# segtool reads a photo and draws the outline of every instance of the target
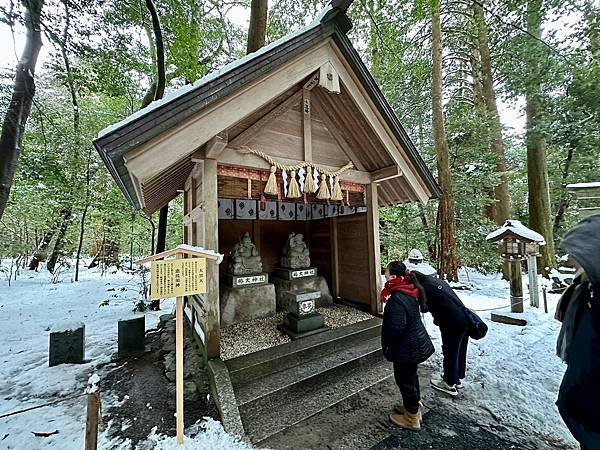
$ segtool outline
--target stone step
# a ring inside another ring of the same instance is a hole
[[[371,352],[366,356],[358,356],[348,364],[341,364],[332,370],[326,370],[310,378],[307,382],[297,383],[282,391],[278,391],[275,395],[269,395],[241,406],[240,411],[245,430],[247,435],[253,443],[259,444],[266,439],[313,416],[355,394],[391,376],[392,372],[391,364],[383,359],[381,351]]]
[[[389,414],[393,412],[394,406],[400,402],[400,395],[391,370],[391,363],[388,363],[390,368],[390,375],[382,380],[351,395],[341,401],[294,425],[272,435],[260,443],[262,447],[273,449],[293,449],[297,448],[324,449],[369,449],[388,438],[393,427],[389,423]],[[431,369],[421,366],[419,370],[421,392],[425,406],[422,411],[425,416],[434,402],[431,396],[435,396],[429,387],[429,380],[431,376]]]
[[[249,383],[259,378],[311,361],[347,348],[357,342],[361,342],[380,335],[381,319],[373,318],[311,336],[298,340],[225,361],[229,371],[233,386]]]
[[[381,350],[380,337],[376,336],[361,342],[353,343],[349,346],[333,353],[325,355],[321,358],[308,361],[281,371],[278,371],[249,383],[234,385],[234,389],[238,406],[243,407],[250,403],[260,401],[260,403],[277,404],[278,400],[284,398],[290,389],[301,389],[306,390],[311,384],[320,383],[325,376],[330,379],[338,373],[350,370],[373,361],[378,362],[382,358]]]

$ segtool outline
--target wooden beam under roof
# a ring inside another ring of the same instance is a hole
[[[387,167],[370,172],[371,176],[372,182],[378,183],[383,181],[402,176],[402,171],[398,165],[394,164]]]
[[[356,168],[362,171],[366,171],[366,170],[362,162],[354,151],[352,147],[343,136],[338,126],[330,115],[332,112],[327,109],[316,97],[312,104],[312,105],[319,118],[322,120],[325,126],[331,134],[338,145],[341,149],[348,157],[352,161]]]
[[[224,130],[216,135],[208,141],[205,145],[205,158],[210,159],[217,159],[228,143],[228,131]]]
[[[283,114],[296,104],[302,100],[302,87],[279,105],[256,121],[256,122],[231,140],[228,146],[234,148],[246,144],[259,133],[261,129]]]
[[[218,160],[219,164],[230,165],[229,166],[269,170],[271,166],[264,159],[252,154],[241,154],[235,149],[227,147]],[[350,169],[340,175],[341,180],[353,182],[361,184],[367,184],[371,183],[371,175],[367,172],[359,171]],[[304,162],[298,160],[278,157],[277,161],[285,165],[294,165]],[[326,171],[336,171],[340,167],[321,165]]]

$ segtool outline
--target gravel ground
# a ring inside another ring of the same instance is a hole
[[[221,357],[225,360],[290,342],[290,338],[279,331],[277,327],[283,320],[286,312],[277,312],[274,316],[241,323],[234,324],[221,330]],[[336,328],[372,318],[373,316],[350,306],[342,305],[336,305],[326,308],[319,308],[318,312],[324,316],[326,327]]]

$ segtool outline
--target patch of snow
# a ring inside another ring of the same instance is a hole
[[[83,322],[57,322],[59,323],[53,325],[50,330],[51,333],[58,333],[72,331],[76,330],[85,326]]]
[[[541,245],[545,245],[545,240],[543,236],[535,231],[530,229],[517,220],[511,219],[508,219],[503,226],[489,234],[486,238],[487,241],[494,241],[501,235],[507,231],[510,231],[523,239],[535,242]]]
[[[426,275],[434,275],[437,273],[436,269],[432,267],[429,263],[425,262],[422,262],[418,264],[414,264],[407,260],[403,261],[403,262],[408,270],[413,271],[417,271]]]
[[[469,270],[469,282],[476,284],[479,289],[475,291],[455,291],[467,307],[473,309],[485,322],[489,328],[487,336],[479,341],[470,340],[469,344],[465,386],[462,393],[466,401],[487,409],[502,420],[503,424],[562,441],[566,450],[579,448],[563,422],[555,405],[560,384],[566,367],[555,353],[556,340],[561,324],[554,319],[554,311],[560,295],[548,293],[549,314],[545,314],[543,308],[532,308],[526,300],[525,312],[516,316],[527,320],[528,324],[522,327],[491,322],[489,310],[496,307],[496,311],[509,311],[509,283],[501,279],[501,274],[485,275]],[[430,314],[425,314],[426,326],[437,351],[425,364],[441,374],[442,368],[441,335]],[[465,269],[460,269],[461,281],[467,281]],[[528,299],[528,292],[524,291],[524,299]]]
[[[217,257],[217,264],[219,264],[223,261],[224,255],[214,251],[205,249],[203,247],[188,245],[190,244],[180,244],[175,248],[194,252],[197,252],[204,253]]]
[[[575,183],[566,185],[567,189],[572,189],[591,188],[589,189],[596,188],[600,188],[600,182],[589,182],[585,183]]]
[[[178,445],[175,437],[168,437],[156,434],[156,427],[150,433],[146,442],[140,444],[156,450],[180,450],[184,449],[195,450],[249,450],[255,448],[235,436],[229,435],[224,430],[220,422],[216,421],[206,416],[205,418],[188,428],[187,432],[190,436],[185,438],[182,446]]]
[[[95,366],[109,363],[117,348],[118,318],[130,313],[138,297],[137,278],[122,271],[112,269],[104,274],[100,268],[80,267],[80,282],[52,284],[52,275],[41,265],[39,272],[25,271],[9,286],[4,280],[0,280],[0,329],[2,333],[2,345],[0,351],[0,415],[80,394],[85,390],[89,378],[95,374],[102,380],[102,370],[97,371]],[[7,435],[0,443],[1,449],[56,450],[78,450],[84,447],[86,407],[86,398],[82,396],[71,400],[4,418],[0,423],[0,439]],[[86,364],[64,364],[48,367],[48,332],[52,324],[84,322],[86,328],[85,349]],[[173,300],[161,302],[162,311],[150,311],[146,313],[146,329],[155,328],[165,308],[172,308]],[[49,432],[59,430],[58,434],[43,438],[32,436],[31,432]],[[106,444],[106,436],[101,432],[98,448],[118,448]],[[115,287],[115,292],[106,293],[107,285]],[[65,270],[65,275],[71,276],[73,269]],[[130,288],[121,292],[120,287]],[[108,305],[100,306],[107,299]]]
[[[219,77],[268,52],[275,48],[280,46],[300,35],[320,25],[321,21],[326,14],[332,9],[331,4],[323,9],[317,18],[312,22],[306,26],[299,29],[295,32],[289,34],[263,47],[258,50],[232,62],[215,71],[210,73],[191,84],[185,85],[178,89],[168,92],[162,99],[154,101],[144,108],[116,123],[105,128],[98,133],[97,138],[100,138],[148,114],[154,110],[164,105],[181,97],[191,91],[195,90]]]

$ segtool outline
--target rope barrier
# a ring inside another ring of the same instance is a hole
[[[318,170],[319,173],[330,177],[338,176],[344,172],[355,167],[352,162],[349,162],[335,171],[328,171],[318,164],[311,161],[300,162],[300,163],[293,165],[285,165],[278,162],[269,155],[259,150],[252,149],[246,146],[242,146],[237,150],[242,154],[252,154],[263,159],[271,165],[279,170],[283,170],[290,172],[294,170],[296,171],[302,168],[311,167]]]
[[[88,395],[87,393],[83,393],[74,396],[68,397],[50,402],[42,405],[39,405],[7,413],[0,415],[0,419],[19,414],[33,410],[53,405],[78,398],[84,396]]]

